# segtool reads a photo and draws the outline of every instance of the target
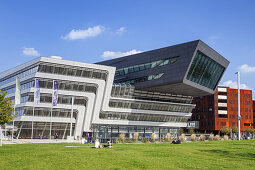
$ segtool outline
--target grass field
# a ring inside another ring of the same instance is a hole
[[[180,145],[175,145],[167,143],[155,144],[139,144],[113,145],[113,148],[93,149],[89,145],[71,144],[66,143],[60,144],[33,144],[5,145],[0,148],[0,169],[82,169],[255,169],[255,140],[251,141],[221,141],[184,143]],[[81,146],[83,147],[66,147],[64,146]]]

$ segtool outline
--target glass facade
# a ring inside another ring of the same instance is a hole
[[[30,88],[34,86],[34,81],[29,82],[25,83],[24,83],[20,85],[20,89],[23,90]],[[9,94],[15,93],[16,87],[11,87],[13,88],[7,88],[1,90],[8,92],[6,93]]]
[[[57,109],[53,108],[52,111],[52,117],[57,117],[70,118],[71,114],[71,110],[65,109]],[[20,107],[15,109],[15,114],[16,112],[17,116],[33,116],[33,108],[31,107]],[[44,117],[50,117],[51,115],[51,108],[49,108],[35,107],[34,114],[35,116]],[[73,114],[73,118],[76,118],[78,113],[78,111],[74,109]]]
[[[99,118],[100,116],[100,119],[120,120],[140,121],[144,121],[161,122],[187,122],[189,118],[189,117],[180,116],[164,115],[151,114],[133,113],[123,113],[115,112],[117,113],[111,112],[101,112]]]
[[[155,140],[164,141],[166,138],[167,133],[170,133],[170,137],[171,139],[175,139],[177,138],[179,133],[179,129],[178,128],[170,127],[164,127],[144,126],[128,126],[108,125],[94,125],[96,124],[92,125],[92,137],[88,140],[92,141],[95,139],[99,139],[101,143],[102,142],[106,142],[108,138],[109,139],[114,142],[118,139],[120,134],[125,134],[125,136],[126,140],[130,140],[134,139],[134,133],[138,133],[138,139],[139,141],[144,140],[150,140],[152,132],[153,133],[155,134]]]
[[[59,81],[58,85],[58,89],[62,90],[75,91],[82,91],[94,93],[96,94],[97,89],[96,85],[92,84],[81,83],[79,82],[63,81]],[[41,88],[52,89],[53,80],[46,80],[40,79],[39,82],[39,87]],[[26,82],[28,83],[21,84],[21,91],[29,88],[34,87],[34,81],[29,81],[31,82]],[[15,92],[16,87],[11,87],[13,88],[7,88],[1,90],[8,92],[6,93],[8,94],[16,93]]]
[[[68,96],[59,94],[58,97],[58,104],[66,104],[71,105],[71,96]],[[52,103],[52,94],[40,93],[40,103]],[[26,94],[21,96],[21,103],[32,102],[34,102],[34,94],[32,93],[28,94]],[[79,105],[86,106],[86,102],[87,102],[85,98],[86,97],[80,97],[76,96],[75,98],[74,96],[74,105]],[[10,98],[13,102],[14,104],[14,96]]]
[[[187,113],[191,112],[194,106],[192,105],[185,105],[166,103],[167,104],[147,102],[129,101],[111,100],[110,99],[109,106],[109,107],[120,108],[132,109],[147,110],[163,111],[176,112],[183,112]]]
[[[162,66],[175,63],[177,60],[179,56],[174,57],[161,60],[159,60],[152,62],[138,65],[122,68],[121,68],[117,70],[116,69],[115,76],[116,76],[129,74],[135,72],[141,71],[153,68]]]
[[[122,82],[121,80],[121,83],[130,84],[140,83],[141,82],[153,80],[161,78],[164,74],[165,73],[159,73],[161,74],[157,74],[146,76],[141,77],[130,80],[129,80]]]
[[[0,86],[4,85],[5,84],[9,83],[16,80],[16,77],[22,78],[28,76],[37,72],[38,66],[37,66],[35,67],[34,67],[25,71],[24,71],[20,73],[7,78],[8,79],[1,80],[0,82]]]
[[[87,68],[72,67],[63,65],[61,66],[52,66],[48,64],[40,64],[39,67],[38,72],[63,75],[72,76],[82,77],[89,78],[101,79],[106,80],[107,76],[107,72],[103,70],[99,70]]]
[[[89,92],[96,93],[97,89],[96,85],[94,84],[90,84],[78,82],[66,81],[59,81],[58,84],[58,89],[61,90],[76,91]],[[52,89],[53,81],[54,80],[44,80],[40,79],[39,82],[39,87],[41,88]]]
[[[177,95],[164,93],[154,92],[147,91],[135,90],[134,86],[126,84],[122,84],[118,83],[120,84],[113,84],[111,95],[112,97],[123,98],[128,98],[145,100],[156,101],[171,102],[176,103],[180,103],[191,104],[193,97],[189,96]]]
[[[32,122],[28,122],[21,121],[17,122],[14,122],[15,127],[14,136],[15,137],[18,139],[31,139],[32,129]],[[36,139],[49,139],[50,137],[50,122],[34,122],[33,125],[33,138]],[[50,138],[54,139],[54,135],[57,133],[59,137],[59,139],[66,139],[68,135],[69,137],[70,131],[70,123],[66,123],[52,122],[51,135],[53,136]],[[72,132],[74,135],[75,124],[74,122],[72,125],[73,129]],[[40,134],[40,138],[39,136]]]
[[[216,62],[199,51],[198,50],[193,61],[190,68],[188,73],[186,79],[198,84],[204,86],[213,90],[215,89],[225,69],[223,66]]]

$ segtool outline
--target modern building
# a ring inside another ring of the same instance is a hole
[[[134,85],[136,89],[141,90],[156,92],[190,96],[203,96],[213,94],[215,89],[217,86],[229,63],[225,58],[200,40],[197,40],[181,44],[149,51],[124,57],[122,57],[98,63],[99,64],[116,67],[116,73],[114,79],[114,83],[128,83]]]
[[[197,124],[197,130],[204,131],[214,132],[216,133],[224,127],[232,128],[234,126],[238,127],[238,89],[234,89],[226,87],[219,86],[215,91],[216,92],[212,95],[194,98],[193,103],[197,105],[193,110],[191,120]],[[241,119],[241,131],[244,132],[246,128],[253,128],[253,111],[252,94],[252,90],[247,90],[241,89],[240,91],[241,111],[240,109]]]
[[[16,77],[20,77],[21,87],[21,104],[15,105],[15,111],[19,117],[14,121],[16,138],[37,138],[39,135],[48,138],[58,132],[59,138],[65,138],[70,135],[70,126],[72,122],[72,134],[77,140],[83,136],[97,138],[103,141],[109,138],[116,139],[120,133],[124,133],[128,137],[132,138],[134,133],[138,132],[140,137],[149,137],[151,133],[155,133],[157,138],[164,138],[167,133],[176,136],[179,131],[179,127],[187,127],[187,121],[191,116],[191,112],[195,105],[191,103],[194,96],[212,94],[216,87],[229,63],[229,62],[215,51],[199,40],[182,44],[111,60],[96,64],[91,64],[65,60],[57,58],[40,57],[11,69],[4,72],[0,73],[0,89],[8,92],[8,96],[13,102],[15,98],[15,81]],[[35,78],[39,78],[40,94],[40,102],[38,105],[34,103],[34,82]],[[58,81],[58,102],[57,106],[52,106],[53,80]],[[74,104],[72,105],[72,98],[74,98]],[[73,117],[70,116],[73,109]]]

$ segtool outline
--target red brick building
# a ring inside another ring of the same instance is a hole
[[[253,126],[255,130],[255,101],[253,101]]]
[[[202,131],[206,131],[217,132],[222,128],[226,126],[230,128],[234,126],[238,126],[238,91],[239,90],[225,87],[218,87],[215,91],[214,95],[205,96],[196,98],[194,98],[193,102],[196,106],[192,113],[191,121],[199,122],[198,130]],[[246,90],[240,89],[241,109],[241,131],[243,132],[247,128],[253,128],[253,111],[252,90]]]

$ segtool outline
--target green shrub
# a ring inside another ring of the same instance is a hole
[[[226,126],[221,129],[220,130],[221,133],[225,134],[229,134],[230,133],[230,129]]]
[[[189,134],[192,134],[190,135],[194,134],[194,129],[192,128],[189,129]]]
[[[183,128],[180,128],[180,134],[183,134],[184,133]]]
[[[145,138],[143,138],[142,141],[144,143],[148,143],[148,140]]]
[[[238,127],[237,126],[233,126],[232,129],[232,133],[238,133]]]
[[[254,132],[253,129],[249,128],[245,128],[245,132],[248,133],[253,133]]]
[[[123,143],[121,139],[119,138],[117,138],[116,141],[117,144],[119,144]]]
[[[125,139],[125,143],[133,143],[133,140],[131,139]]]

